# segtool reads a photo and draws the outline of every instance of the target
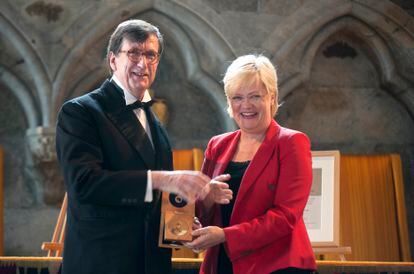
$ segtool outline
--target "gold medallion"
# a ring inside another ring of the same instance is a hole
[[[167,225],[168,229],[170,230],[172,234],[179,236],[181,236],[185,235],[189,231],[189,227],[188,224],[187,224],[178,218],[174,218],[174,219],[170,221]]]

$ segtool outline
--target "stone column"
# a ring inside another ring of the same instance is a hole
[[[61,203],[64,195],[64,189],[63,178],[61,174],[57,160],[55,145],[55,128],[47,127],[37,127],[26,130],[26,141],[28,145],[28,152],[27,170],[29,175],[34,183],[37,194],[38,201],[50,205],[57,205]]]

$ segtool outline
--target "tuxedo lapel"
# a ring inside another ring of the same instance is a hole
[[[160,142],[160,137],[159,128],[160,126],[154,115],[152,111],[149,107],[145,107],[144,110],[147,118],[151,133],[152,137],[152,143],[153,141],[155,155],[156,167],[157,170],[162,169],[162,165],[160,157],[162,148]]]
[[[136,117],[132,110],[126,110],[118,113],[109,113],[108,116],[114,124],[124,136],[128,141],[139,153],[141,157],[145,162],[148,168],[151,169],[155,166],[155,152],[153,148],[150,140],[144,129],[139,121]]]
[[[150,140],[144,129],[132,110],[128,110],[125,104],[125,100],[122,95],[122,91],[118,90],[118,87],[109,81],[105,81],[101,89],[103,93],[101,98],[101,102],[104,108],[107,112],[107,116],[121,133],[138,153],[149,169],[154,169],[156,162],[156,155]]]
[[[150,128],[155,151],[155,169],[160,170],[164,169],[163,168],[162,158],[163,152],[163,147],[160,133],[159,131],[160,127],[159,123],[152,112],[151,108],[146,108],[145,111]],[[160,199],[161,195],[161,191],[157,190],[154,190],[153,195],[153,200],[156,205]]]

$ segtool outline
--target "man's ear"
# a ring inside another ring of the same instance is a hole
[[[116,58],[115,54],[111,51],[109,54],[109,63],[111,68],[113,72],[116,71]]]

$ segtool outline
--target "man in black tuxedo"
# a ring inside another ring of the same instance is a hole
[[[192,203],[210,179],[199,172],[191,171],[172,171],[172,154],[167,135],[150,108],[150,97],[148,90],[154,80],[159,60],[163,50],[163,37],[155,26],[141,20],[129,20],[120,24],[111,36],[107,51],[108,62],[112,77],[104,82],[100,88],[83,96],[70,100],[63,105],[58,115],[56,142],[58,158],[63,172],[68,195],[67,220],[62,269],[62,274],[124,274],[128,273],[137,274],[171,273],[171,250],[158,247],[158,240],[160,216],[160,192],[165,191],[177,193]]]

